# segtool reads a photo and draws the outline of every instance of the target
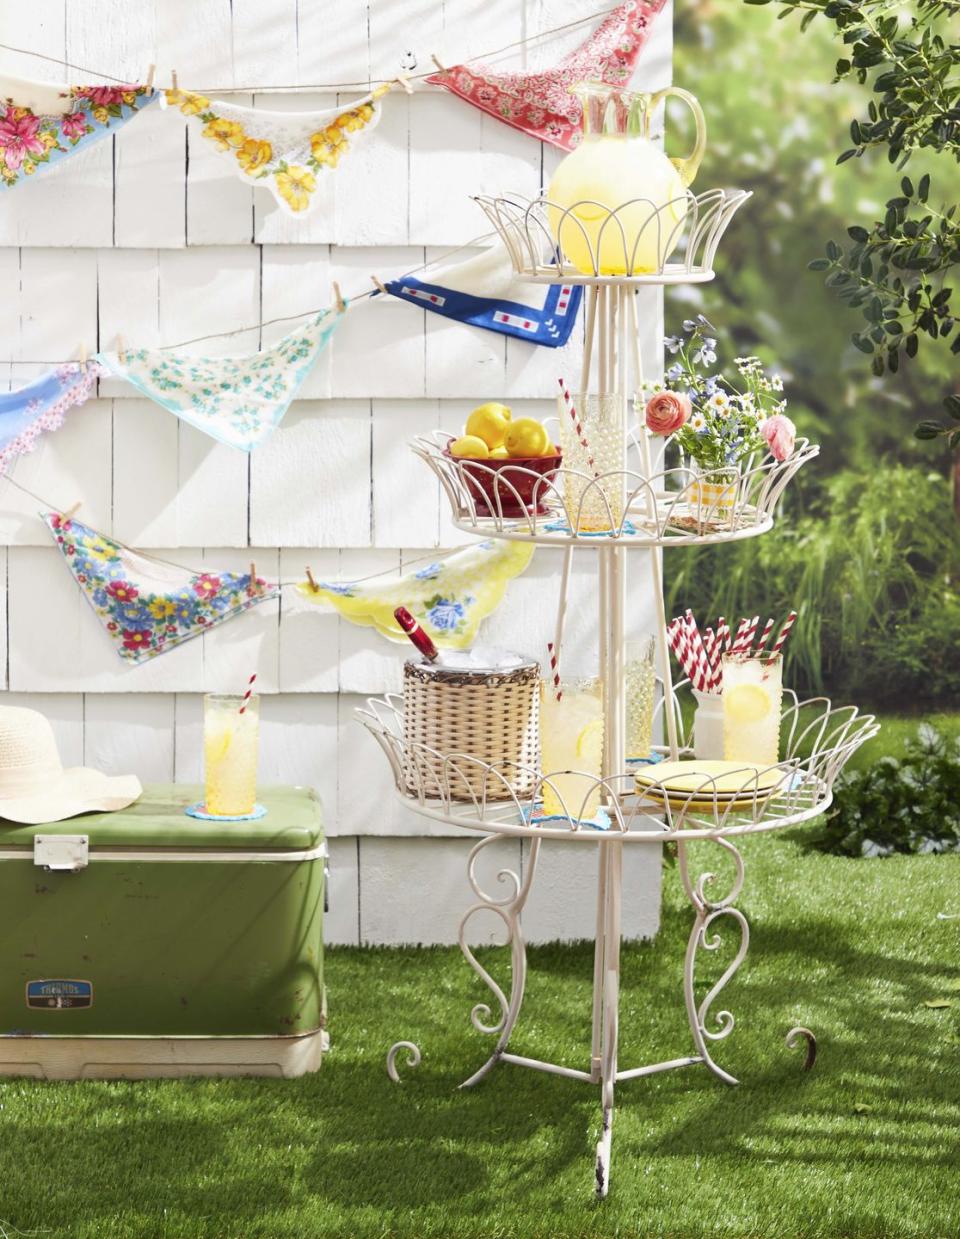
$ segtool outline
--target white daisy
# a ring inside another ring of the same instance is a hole
[[[778,392],[783,391],[784,387],[782,378],[778,375],[774,375],[771,380],[771,385],[773,390]]]
[[[706,419],[702,413],[697,412],[692,415],[689,420],[689,424],[692,430],[696,433],[702,433],[706,428]]]
[[[729,410],[729,399],[725,392],[718,390],[708,398],[708,406],[716,413],[724,417],[728,416]]]

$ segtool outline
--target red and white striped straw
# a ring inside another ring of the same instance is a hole
[[[753,617],[749,624],[745,637],[745,652],[749,653],[753,644],[759,623],[759,615]]]
[[[730,652],[731,648],[731,638],[729,626],[723,616],[719,616],[717,630],[718,645],[722,652]]]
[[[797,611],[791,611],[788,616],[782,627],[774,645],[770,653],[770,658],[774,657],[780,653],[787,638],[797,617]]]
[[[554,642],[548,640],[547,644],[548,656],[551,669],[555,698],[558,703],[562,700],[562,694],[557,651]]]
[[[257,674],[253,673],[249,679],[247,688],[242,700],[239,710],[240,715],[244,714],[253,691],[253,686],[257,678]]]
[[[759,641],[757,645],[757,652],[762,653],[769,637],[774,624],[774,617],[769,617],[766,622]]]
[[[587,456],[587,463],[593,471],[595,476],[598,476],[591,448],[578,414],[572,401],[572,397],[563,379],[561,377],[558,381],[567,410],[571,418],[574,429],[579,441]]]
[[[750,622],[746,618],[742,618],[739,624],[732,643],[732,653],[738,654],[743,652],[743,643],[746,632]]]

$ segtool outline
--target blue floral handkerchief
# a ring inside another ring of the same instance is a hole
[[[70,408],[84,403],[95,392],[97,380],[103,373],[97,363],[68,363],[48,372],[13,392],[0,393],[0,474],[4,474],[19,456],[33,451],[41,434],[58,429]]]
[[[202,358],[162,349],[129,349],[121,356],[114,352],[97,354],[97,360],[118,377],[123,378],[149,398],[187,422],[221,442],[248,452],[263,442],[278,425],[340,321],[343,314],[325,310],[307,324],[284,337],[276,345],[245,357]]]
[[[54,511],[41,514],[75,579],[113,642],[119,657],[134,664],[146,661],[279,594],[279,585],[248,574],[213,571],[198,573],[150,558],[95,531],[80,522]]]

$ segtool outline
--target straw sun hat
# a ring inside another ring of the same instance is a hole
[[[84,812],[122,809],[137,799],[143,792],[137,776],[110,777],[90,768],[63,769],[50,722],[35,710],[0,705],[0,818],[19,823],[36,824],[58,821]]]

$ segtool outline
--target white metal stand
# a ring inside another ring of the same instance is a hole
[[[593,479],[592,486],[620,486],[625,516],[605,537],[577,537],[578,515],[567,510],[562,480],[538,480],[530,516],[516,516],[516,503],[481,515],[476,500],[476,466],[452,459],[437,442],[421,441],[413,449],[435,470],[452,505],[455,525],[472,533],[566,547],[565,574],[573,546],[598,554],[599,673],[604,689],[604,752],[600,791],[613,825],[600,835],[573,820],[532,825],[526,816],[550,772],[537,772],[535,791],[523,801],[477,797],[466,803],[436,779],[411,796],[408,772],[449,760],[432,751],[426,764],[405,751],[400,706],[393,698],[372,699],[360,718],[380,743],[393,769],[399,793],[418,813],[483,834],[469,858],[468,877],[477,899],[461,921],[459,941],[467,961],[492,992],[497,1007],[479,1002],[470,1013],[474,1028],[497,1039],[491,1055],[460,1087],[472,1087],[501,1061],[601,1086],[602,1115],[595,1165],[596,1194],[602,1198],[609,1192],[616,1083],[700,1063],[728,1085],[738,1082],[711,1057],[710,1044],[729,1036],[735,1021],[728,1009],[712,1013],[713,1004],[745,958],[750,937],[746,919],[734,904],[744,885],[744,864],[734,841],[741,837],[816,818],[831,803],[833,779],[854,749],[876,732],[874,719],[821,699],[788,705],[782,718],[787,750],[777,793],[759,794],[755,771],[744,773],[744,797],[735,808],[707,786],[680,803],[664,788],[637,795],[625,759],[626,710],[624,665],[627,550],[644,549],[654,604],[668,751],[673,757],[687,750],[671,676],[661,571],[662,548],[666,545],[730,540],[760,534],[772,525],[775,505],[792,474],[818,450],[803,443],[787,462],[764,462],[746,471],[732,512],[690,512],[668,471],[654,474],[646,429],[639,429],[640,472],[626,469],[626,440],[621,470]],[[514,1054],[508,1048],[522,1005],[527,967],[520,916],[534,880],[541,843],[547,839],[599,848],[590,1065],[586,1071]],[[633,1068],[619,1069],[618,1051],[623,849],[628,844],[661,846],[667,839],[677,843],[680,878],[695,915],[684,963],[683,993],[695,1053]],[[563,281],[588,286],[582,389],[622,395],[625,427],[629,425],[627,402],[642,381],[635,294],[642,285],[703,281],[712,278],[712,258],[721,234],[743,197],[716,191],[690,201],[697,214],[685,261],[653,274],[618,277],[578,274],[563,266]],[[519,273],[537,282],[556,282],[555,253],[542,260],[535,205],[524,210],[503,199],[483,205],[503,236]],[[511,952],[509,995],[479,962],[465,939],[468,922],[481,909],[493,911],[504,923]],[[508,869],[497,874],[509,891],[498,897],[483,890],[476,876],[476,862],[490,844],[503,835],[531,841],[523,879]],[[718,949],[718,925],[732,923],[740,933],[735,956],[699,1003],[694,992],[698,952]],[[711,840],[734,864],[734,879],[725,896],[708,894],[714,874],[691,875],[688,847],[692,840]],[[396,1080],[396,1053],[405,1048],[414,1067],[420,1054],[410,1042],[399,1042],[390,1051],[387,1068]],[[472,761],[503,786],[504,773],[459,753],[454,762],[460,768]],[[789,1039],[813,1034],[795,1028]],[[535,514],[543,500],[551,515]]]

